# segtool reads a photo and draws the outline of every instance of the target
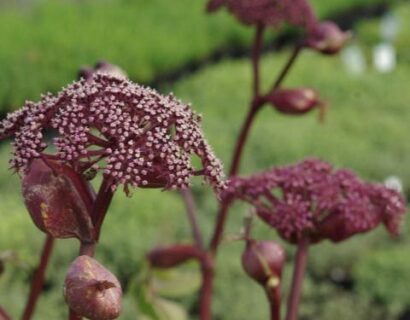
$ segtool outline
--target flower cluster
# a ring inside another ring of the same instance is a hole
[[[98,73],[91,79],[83,79],[70,85],[55,96],[46,95],[37,103],[27,102],[22,109],[8,115],[0,124],[0,139],[14,135],[14,156],[11,162],[12,167],[21,172],[25,172],[34,158],[47,157],[61,162],[72,167],[76,172],[85,173],[102,171],[114,190],[120,184],[124,185],[126,192],[132,187],[184,188],[188,185],[190,177],[194,175],[203,175],[218,193],[224,187],[223,170],[220,161],[215,157],[200,128],[200,116],[193,112],[188,105],[184,104],[172,95],[163,96],[151,89],[140,86],[122,78]],[[196,169],[191,166],[191,155],[198,155],[203,167]],[[55,135],[50,146],[45,141],[47,131]],[[46,152],[48,147],[56,148],[56,154],[51,155]]]
[[[232,178],[224,195],[224,201],[230,201],[240,199],[250,203],[254,206],[259,217],[277,230],[281,237],[292,243],[296,243],[303,237],[308,237],[312,243],[327,239],[337,242],[341,241],[355,234],[366,232],[383,223],[391,234],[397,234],[400,222],[405,210],[404,199],[398,192],[378,184],[373,184],[362,181],[351,172],[345,169],[335,170],[327,163],[313,158],[292,166],[274,168],[268,171],[247,178],[237,177]]]
[[[281,24],[286,23],[293,25],[300,26],[310,29],[316,22],[316,17],[308,1],[306,0],[211,0],[208,4],[208,11],[212,12],[225,5],[234,16],[244,24],[257,25],[267,25],[275,27],[279,27]]]

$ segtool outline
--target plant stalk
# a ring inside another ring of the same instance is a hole
[[[114,194],[111,188],[111,181],[105,177],[104,177],[95,200],[91,217],[94,225],[95,231],[95,242],[81,242],[79,253],[79,255],[87,255],[91,257],[94,256],[98,240],[100,235],[102,224],[112,200]],[[80,320],[83,318],[81,316],[77,315],[74,311],[70,309],[69,312],[69,320]]]
[[[294,48],[291,55],[275,81],[271,91],[273,91],[278,88],[279,88],[289,72],[291,68],[294,64],[296,60],[301,52],[303,48],[303,46],[299,44],[294,47]]]
[[[111,188],[111,182],[108,178],[104,177],[98,192],[94,205],[92,215],[92,219],[94,226],[96,234],[96,242],[98,242],[103,222],[114,195],[114,194]]]
[[[181,195],[184,201],[186,209],[188,219],[191,227],[193,239],[194,239],[197,247],[201,249],[205,248],[204,247],[203,239],[200,228],[199,227],[197,210],[193,196],[193,195],[190,189],[184,189],[186,190],[181,190]]]
[[[288,299],[287,311],[286,320],[297,320],[298,310],[301,294],[303,281],[308,257],[309,240],[306,236],[299,241],[297,250],[296,255],[296,260],[294,265],[294,269],[292,281],[292,285],[290,295]]]
[[[211,320],[212,317],[211,310],[213,286],[214,272],[214,257],[208,254],[206,254],[202,259],[201,264],[202,280],[202,284],[200,293],[200,297],[199,312],[200,320]]]
[[[270,308],[270,319],[273,320],[280,320],[280,316],[281,298],[280,289],[279,285],[278,285],[274,287],[270,287],[268,284],[265,288],[265,291],[269,302]]]
[[[44,242],[39,264],[35,273],[32,280],[30,291],[26,305],[21,320],[27,320],[31,319],[34,313],[35,309],[37,303],[44,285],[45,275],[46,271],[52,252],[54,243],[54,239],[48,234]]]

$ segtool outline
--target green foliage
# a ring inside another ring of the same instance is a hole
[[[50,90],[55,92],[74,79],[80,66],[87,64],[94,64],[97,60],[106,59],[123,67],[134,81],[149,82],[159,75],[179,68],[195,61],[206,59],[212,52],[224,48],[248,45],[251,38],[252,30],[239,25],[234,19],[224,11],[209,17],[204,12],[205,1],[177,0],[170,5],[168,0],[88,0],[82,1],[40,0],[38,1],[25,1],[24,5],[4,7],[0,13],[0,41],[2,49],[0,53],[0,110],[8,110],[17,108],[26,100],[37,100],[40,94]],[[381,2],[377,0],[340,0],[334,1],[316,0],[312,3],[322,17],[359,4],[371,4]]]
[[[136,280],[132,280],[130,292],[136,303],[139,316],[139,318],[146,320],[184,320],[188,319],[188,313],[182,304],[164,298],[173,298],[171,299],[181,298],[188,295],[194,295],[200,287],[201,281],[201,275],[198,266],[191,263],[186,263],[176,268],[168,269],[153,269],[146,265],[138,275]]]
[[[397,245],[393,247],[382,250],[375,250],[363,255],[354,268],[354,275],[356,280],[358,293],[370,299],[377,301],[388,309],[390,313],[395,314],[401,313],[406,309],[410,307],[410,297],[408,287],[410,280],[410,275],[408,268],[410,262],[410,258],[407,252],[408,248],[408,244],[403,245]]]

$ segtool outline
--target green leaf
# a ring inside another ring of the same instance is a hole
[[[184,267],[182,268],[177,268],[162,270],[157,269],[153,270],[151,286],[154,292],[160,295],[165,297],[174,298],[189,295],[195,292],[200,288],[201,282],[201,275],[198,269],[188,268]]]

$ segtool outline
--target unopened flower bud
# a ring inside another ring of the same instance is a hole
[[[242,255],[242,265],[247,274],[261,285],[274,287],[279,285],[286,257],[285,253],[281,245],[274,241],[264,241],[248,240],[246,246],[245,250]]]
[[[34,223],[39,229],[55,238],[65,238],[76,237],[83,241],[93,241],[94,233],[90,215],[92,208],[94,195],[90,185],[77,173],[73,169],[58,162],[50,160],[34,159],[31,163],[23,178],[22,185],[22,192],[26,206]]]
[[[163,247],[159,247],[152,250],[147,254],[147,258],[151,266],[157,268],[171,268],[179,265],[191,259],[199,259],[202,253],[195,247],[191,245],[174,245],[176,246]]]
[[[351,37],[351,32],[345,32],[340,29],[336,23],[329,21],[319,23],[313,27],[311,32],[306,41],[306,46],[311,48],[321,53],[330,55],[338,53],[342,49],[345,44]]]
[[[75,259],[70,266],[65,280],[64,289],[64,296],[67,303],[74,312],[83,317],[93,320],[107,320],[116,319],[119,315],[121,311],[121,304],[122,290],[118,279],[109,271],[94,259],[88,256],[82,255]]]
[[[298,88],[294,89],[277,89],[272,92],[267,98],[270,103],[280,112],[286,114],[295,115],[304,114],[317,107],[319,107],[320,112],[319,116],[320,120],[323,120],[326,104],[321,101],[319,95],[317,91],[310,88]]]

